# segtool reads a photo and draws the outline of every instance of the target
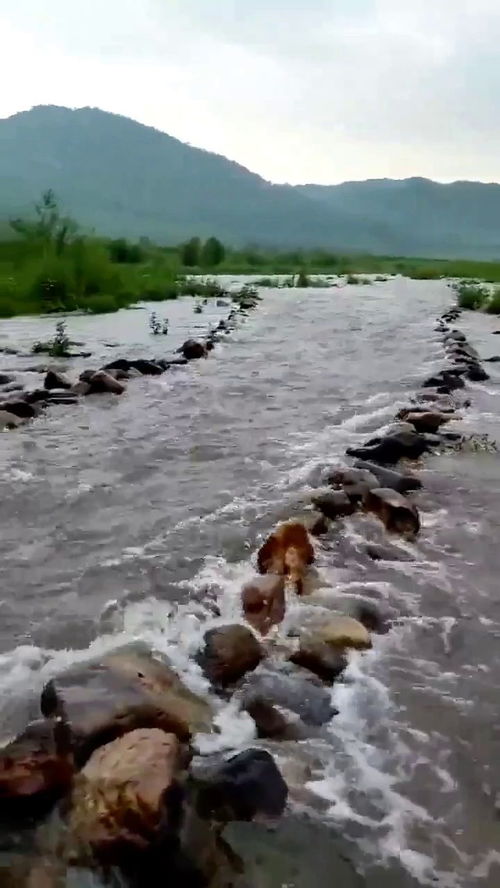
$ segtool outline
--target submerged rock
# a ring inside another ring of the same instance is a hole
[[[260,816],[276,818],[282,815],[285,809],[288,795],[288,788],[272,756],[267,751],[260,749],[248,749],[221,761],[220,757],[210,760],[201,761],[198,766],[193,768],[193,778],[197,787],[197,811],[202,818],[212,820],[222,824],[237,821],[249,822]]]
[[[54,389],[71,389],[71,383],[66,376],[56,369],[49,369],[45,377],[44,386],[47,390]]]
[[[329,519],[334,520],[339,517],[343,517],[351,515],[356,511],[356,505],[346,491],[341,490],[337,491],[332,491],[321,493],[312,497],[312,504]]]
[[[415,505],[410,502],[395,490],[388,488],[379,488],[369,492],[365,498],[364,505],[366,510],[375,514],[380,518],[388,530],[412,538],[420,531],[420,521],[418,511]]]
[[[204,635],[204,647],[198,654],[197,660],[206,676],[214,685],[222,687],[232,684],[240,679],[248,672],[256,668],[264,656],[264,651],[254,634],[247,628],[239,624],[235,624],[211,629]]]
[[[5,429],[10,430],[15,429],[24,424],[25,420],[4,409],[0,409],[0,431]]]
[[[38,409],[23,399],[12,399],[0,403],[0,410],[4,411],[21,419],[31,419],[38,415]]]
[[[342,489],[352,502],[357,502],[361,501],[365,495],[371,488],[379,486],[377,478],[372,472],[363,468],[356,468],[338,467],[329,470],[327,477],[327,483],[333,487],[338,489]]]
[[[365,445],[358,448],[351,448],[347,450],[348,455],[384,465],[396,464],[400,459],[405,458],[413,460],[417,459],[428,449],[425,440],[415,432],[401,432],[384,437],[372,439]]]
[[[189,361],[199,359],[205,357],[207,353],[206,346],[202,343],[192,339],[185,341],[179,350],[179,352],[183,354],[184,358]]]

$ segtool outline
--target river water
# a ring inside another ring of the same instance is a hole
[[[265,290],[257,310],[205,360],[169,371],[161,377],[131,380],[123,398],[93,397],[71,407],[53,407],[27,427],[0,437],[0,737],[8,738],[35,709],[36,694],[48,675],[138,637],[171,658],[194,690],[209,691],[192,657],[207,626],[241,619],[238,590],[253,571],[255,548],[277,521],[289,516],[318,482],[323,468],[344,459],[345,450],[390,422],[427,375],[443,364],[443,350],[433,323],[453,296],[445,282],[418,282],[397,278],[370,286],[299,290]],[[336,606],[344,595],[366,594],[397,615],[398,623],[388,635],[375,637],[373,651],[352,658],[345,680],[332,689],[338,713],[322,736],[300,743],[269,744],[284,768],[296,767],[297,780],[290,779],[292,812],[307,813],[309,826],[339,842],[360,875],[348,880],[324,873],[319,854],[299,879],[268,883],[306,888],[331,884],[372,888],[426,885],[459,888],[500,885],[500,723],[499,712],[500,660],[499,529],[500,459],[496,453],[462,453],[427,456],[418,470],[425,487],[416,496],[424,527],[416,544],[394,542],[407,560],[373,563],[364,552],[365,541],[385,539],[377,520],[359,515],[341,522],[316,548],[322,587],[302,608]],[[146,311],[128,310],[112,316],[68,318],[69,334],[95,354],[74,366],[99,366],[104,358],[162,355],[230,310],[213,305],[195,316],[192,299],[151,307],[171,319],[168,339],[149,336]],[[500,438],[498,364],[486,364],[492,380],[467,387],[472,403],[459,427]],[[229,705],[219,709],[220,736],[199,738],[200,749],[244,747],[253,741],[253,721]],[[1,322],[0,341],[24,349],[52,329],[54,320],[24,318]],[[473,313],[458,322],[483,357],[495,354],[497,320]],[[25,372],[38,358],[2,355],[1,367]],[[39,378],[30,370],[25,377],[34,386]]]

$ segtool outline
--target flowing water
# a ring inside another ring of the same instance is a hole
[[[433,330],[435,318],[452,299],[445,282],[414,282],[398,278],[368,287],[266,291],[258,309],[205,360],[172,370],[160,377],[132,380],[124,397],[97,396],[70,407],[53,407],[29,426],[0,438],[0,737],[8,738],[36,708],[36,692],[52,673],[138,638],[170,657],[193,689],[210,692],[192,656],[208,626],[241,619],[238,590],[253,571],[256,546],[277,521],[288,517],[318,482],[324,467],[343,460],[346,447],[364,440],[390,421],[424,379],[443,363],[442,345]],[[309,879],[287,885],[437,886],[459,888],[500,885],[500,730],[499,457],[491,452],[427,456],[418,470],[425,486],[416,496],[424,527],[416,544],[396,543],[407,560],[373,563],[364,552],[365,541],[384,539],[377,520],[359,515],[341,522],[327,538],[315,544],[322,587],[307,604],[291,603],[288,621],[304,608],[336,606],[344,595],[369,595],[399,617],[390,634],[375,637],[373,651],[352,657],[345,679],[331,690],[339,712],[323,735],[300,743],[269,744],[286,771],[294,764],[298,779],[289,778],[292,810],[307,812],[314,833],[340,838],[360,875],[348,883],[323,872],[320,854],[309,863]],[[69,332],[95,354],[86,364],[98,366],[104,357],[158,356],[229,310],[212,307],[195,316],[191,299],[165,304],[172,328],[167,340],[149,336],[145,312],[129,311],[103,317],[69,319]],[[489,364],[491,381],[468,386],[473,407],[463,412],[462,429],[499,436],[500,365]],[[197,738],[201,749],[244,747],[255,740],[253,721],[230,704],[219,704],[220,735]],[[16,319],[1,323],[0,342],[25,347],[51,330],[54,320]],[[494,319],[471,314],[458,322],[483,357],[495,354]],[[38,359],[4,356],[3,366],[23,370]]]

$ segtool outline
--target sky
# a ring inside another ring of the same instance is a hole
[[[275,182],[330,184],[345,180],[422,175],[442,181],[461,179],[500,181],[500,0],[211,0],[0,0],[0,118],[40,104],[99,107],[153,126],[191,144],[222,154]]]

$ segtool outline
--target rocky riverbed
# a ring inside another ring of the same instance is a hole
[[[1,719],[5,748],[0,769],[0,796],[4,833],[0,866],[13,884],[87,884],[85,878],[124,878],[137,885],[148,870],[151,885],[163,870],[173,883],[311,887],[323,883],[325,871],[345,886],[492,885],[498,884],[498,730],[495,719],[495,684],[499,677],[495,501],[500,483],[496,449],[498,380],[494,355],[493,320],[458,316],[447,284],[393,280],[368,289],[274,292],[235,313],[215,337],[193,335],[179,324],[177,348],[193,337],[202,349],[185,365],[140,352],[163,372],[143,374],[137,364],[139,343],[92,367],[77,367],[80,384],[94,385],[89,368],[127,386],[127,392],[80,390],[70,404],[48,404],[41,415],[2,436],[3,591]],[[21,357],[7,356],[5,373],[28,373]],[[20,330],[15,321],[6,323],[9,345]],[[103,350],[102,330],[88,348]],[[61,393],[76,384],[67,371]]]

